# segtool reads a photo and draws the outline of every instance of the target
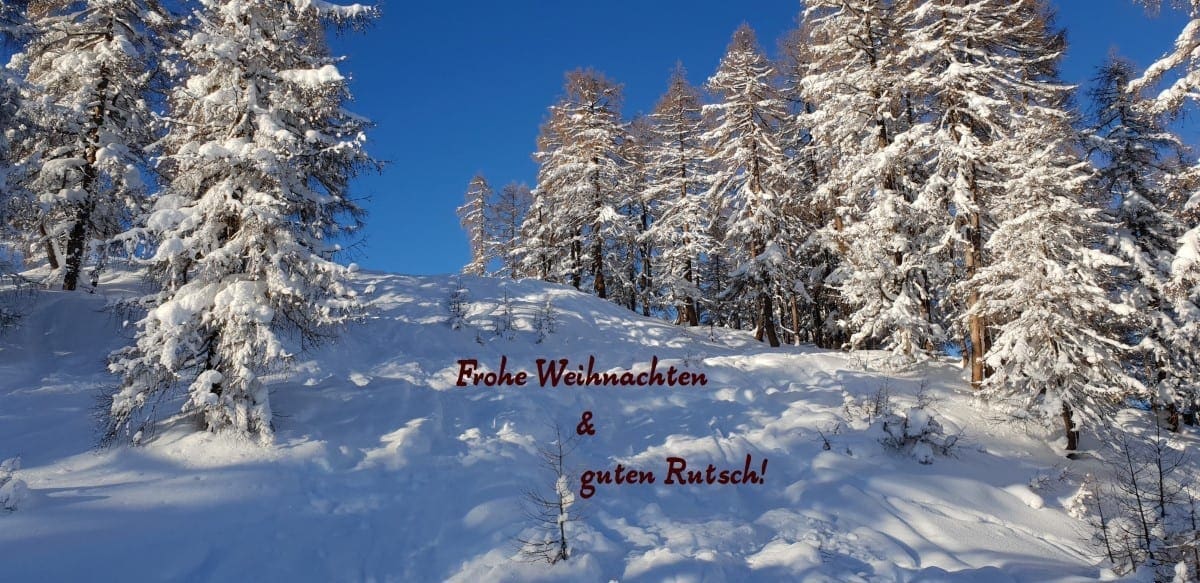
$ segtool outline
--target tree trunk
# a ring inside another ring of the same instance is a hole
[[[690,326],[699,326],[698,316],[698,312],[694,298],[688,296],[684,298],[683,313],[683,319]],[[684,277],[691,285],[695,285],[691,258],[686,259]]]
[[[791,323],[793,328],[793,336],[792,340],[793,345],[799,346],[801,343],[800,331],[801,327],[798,304],[795,292],[789,298]]]
[[[1067,440],[1067,445],[1066,449],[1069,451],[1074,451],[1078,449],[1079,439],[1079,432],[1073,418],[1073,412],[1070,406],[1063,402],[1061,415]]]
[[[774,323],[774,311],[772,298],[769,293],[763,293],[760,297],[760,315],[761,323],[759,328],[765,333],[768,342],[771,347],[779,347],[780,343]]]
[[[43,238],[45,249],[47,255],[50,268],[56,270],[60,267],[58,250],[54,240],[49,234],[44,223],[38,225],[40,234]]]
[[[74,222],[68,236],[65,261],[66,269],[65,268],[62,290],[67,291],[77,290],[78,279],[81,272],[87,232],[86,225],[90,214],[84,205],[79,205]]]
[[[594,274],[594,290],[598,297],[602,299],[607,299],[607,292],[603,270],[597,269]]]
[[[642,258],[642,275],[641,296],[643,316],[650,316],[649,304],[652,293],[654,273],[653,268],[653,248],[649,240],[644,240],[639,248]],[[648,204],[643,202],[640,206],[641,216],[639,236],[640,238],[649,230],[651,223]]]
[[[1179,408],[1176,403],[1171,403],[1167,405],[1167,418],[1168,428],[1171,432],[1178,433],[1180,430],[1181,417]]]
[[[572,251],[571,255],[572,259],[571,274],[571,285],[578,291],[581,287],[581,257],[582,253],[581,248],[581,243],[577,240],[572,243]]]
[[[969,361],[971,368],[971,385],[973,389],[979,390],[987,375],[986,365],[984,360],[987,348],[986,324],[983,318],[977,315],[971,315],[968,319],[968,324],[970,339],[970,347]],[[982,248],[983,244],[980,217],[978,213],[972,213],[969,218],[970,223],[967,254],[967,280],[974,277],[982,267]],[[968,298],[968,310],[972,310],[982,299],[977,289],[972,289]]]
[[[65,263],[66,269],[64,273],[63,290],[72,291],[76,289],[83,262],[84,249],[87,243],[88,231],[87,224],[90,220],[95,202],[93,190],[99,177],[96,165],[99,148],[101,127],[107,115],[107,92],[110,82],[107,69],[103,65],[99,72],[99,81],[96,86],[96,102],[92,110],[90,118],[91,126],[88,130],[88,145],[85,157],[86,165],[83,170],[83,183],[80,188],[88,198],[77,207],[75,221],[68,235]],[[109,43],[114,40],[112,19],[107,24],[105,38]]]

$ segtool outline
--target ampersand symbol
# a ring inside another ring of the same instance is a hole
[[[590,436],[595,435],[595,429],[591,421],[593,417],[593,413],[590,411],[585,411],[582,415],[581,420],[576,429],[578,435],[588,435]]]

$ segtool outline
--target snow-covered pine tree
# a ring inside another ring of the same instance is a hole
[[[563,141],[559,128],[562,123],[560,110],[551,106],[548,119],[543,123],[537,140],[538,150],[532,156],[539,165],[538,185],[530,192],[529,207],[521,225],[519,242],[512,251],[512,256],[519,261],[520,270],[527,275],[541,280],[559,283],[570,283],[578,289],[581,281],[573,277],[580,272],[577,268],[579,251],[574,235],[573,221],[557,215],[569,211],[558,207],[551,181],[550,167],[546,165],[552,152],[561,147]]]
[[[810,73],[800,83],[804,101],[816,110],[807,116],[815,142],[820,144],[827,173],[814,198],[833,202],[840,220],[822,226],[828,239],[833,240],[842,260],[832,277],[852,311],[848,316],[852,348],[879,342],[900,357],[911,360],[940,345],[944,339],[943,328],[933,320],[934,290],[939,282],[930,282],[930,273],[941,273],[939,262],[949,244],[946,235],[952,219],[948,209],[915,197],[922,181],[920,148],[930,128],[915,116],[908,59],[893,14],[908,7],[881,0],[816,0],[808,2],[802,25],[810,59]]]
[[[19,48],[24,42],[30,31],[26,18],[29,1],[21,1],[6,1],[0,5],[0,48],[6,49]],[[10,134],[17,124],[17,106],[19,95],[14,72],[5,66],[0,66],[0,156],[7,142],[13,138]],[[0,164],[12,162],[6,158],[0,158]],[[0,173],[0,181],[4,178]]]
[[[657,282],[663,291],[663,301],[676,309],[676,322],[694,326],[700,324],[697,299],[700,295],[700,264],[714,248],[714,243],[709,237],[709,223],[712,219],[705,198],[707,169],[701,138],[705,130],[700,91],[688,82],[682,63],[676,65],[669,80],[667,93],[661,97],[651,116],[651,137],[647,145],[650,162],[654,169],[644,197],[658,202],[660,209],[657,220],[648,229],[647,236],[659,252]]]
[[[17,217],[32,243],[44,251],[52,268],[61,268],[63,290],[76,290],[91,244],[105,242],[129,226],[132,213],[141,204],[146,190],[141,173],[147,166],[148,147],[157,140],[155,119],[151,110],[150,91],[160,69],[161,35],[172,21],[155,0],[89,0],[85,2],[42,2],[29,22],[33,38],[13,61],[25,76],[22,116],[38,130],[24,133],[14,146],[22,165],[31,170],[22,174],[21,190],[29,195]]]
[[[628,216],[620,212],[628,197],[621,151],[627,133],[620,119],[621,86],[589,68],[567,72],[563,98],[552,108],[539,141],[540,150],[535,156],[540,168],[531,211],[526,220],[527,239],[523,251],[527,261],[541,268],[536,270],[553,281],[564,281],[580,289],[586,283],[598,297],[608,298],[607,280],[613,278],[613,267],[605,262],[614,242],[628,240],[634,228]]]
[[[483,175],[476,175],[471,180],[465,195],[465,203],[457,209],[457,214],[468,239],[471,261],[462,268],[462,273],[472,275],[483,275],[487,272],[493,253],[488,236],[489,228],[487,211],[494,192]]]
[[[18,119],[20,95],[17,76],[7,66],[0,66],[0,187],[6,200],[10,189],[5,187],[7,175],[16,163],[10,155],[9,144],[16,136],[19,124]],[[25,18],[28,2],[20,1],[0,3],[0,48],[8,49],[21,46],[29,31]],[[0,205],[8,202],[0,200]]]
[[[553,564],[567,560],[572,555],[567,526],[580,520],[578,512],[572,509],[576,501],[572,479],[569,474],[568,459],[579,442],[567,437],[559,426],[554,425],[554,441],[538,448],[538,456],[540,464],[554,481],[553,494],[543,494],[540,488],[531,488],[525,491],[522,504],[524,512],[530,521],[531,535],[516,538],[520,545],[519,555],[527,561]]]
[[[706,231],[707,238],[714,243],[712,250],[707,254],[699,267],[700,293],[698,300],[701,324],[742,329],[742,318],[749,313],[753,313],[753,306],[749,305],[750,300],[742,297],[730,297],[725,293],[729,288],[733,262],[724,245],[727,223],[728,219],[722,194],[709,190],[704,197],[704,205],[709,211],[709,221]]]
[[[488,223],[491,227],[488,233],[489,243],[494,250],[499,262],[499,270],[493,273],[515,279],[523,273],[520,267],[522,262],[517,250],[520,245],[521,227],[529,211],[532,198],[532,194],[527,184],[514,182],[506,185],[500,190],[490,208]]]
[[[146,299],[149,312],[139,323],[136,344],[113,355],[110,370],[122,377],[111,403],[107,437],[136,436],[153,420],[154,406],[172,386],[185,385],[188,395],[182,410],[209,430],[231,429],[267,442],[272,438],[272,409],[261,376],[291,357],[285,342],[292,337],[303,347],[322,339],[362,311],[355,293],[345,284],[346,270],[331,259],[342,249],[337,241],[355,232],[363,214],[347,190],[357,171],[377,165],[364,151],[366,121],[345,111],[348,86],[325,42],[325,25],[359,23],[374,16],[371,8],[283,0],[203,1],[193,16],[195,27],[180,45],[188,76],[170,95],[171,125],[164,142],[164,188],[146,222],[145,231],[159,242],[149,265],[162,290]]]
[[[1142,385],[1127,374],[1122,363],[1126,347],[1111,333],[1111,321],[1129,316],[1132,307],[1110,299],[1104,277],[1121,262],[1096,246],[1107,227],[1102,209],[1088,207],[1083,203],[1090,176],[1088,165],[1075,150],[1070,116],[1063,108],[1032,103],[1013,112],[1014,131],[996,144],[1004,153],[997,164],[1006,182],[989,200],[990,214],[999,223],[986,244],[989,260],[966,284],[980,291],[979,301],[972,305],[969,313],[994,325],[994,338],[985,362],[994,372],[982,382],[981,395],[989,398],[1018,400],[1025,406],[1051,416],[1061,416],[1069,450],[1078,449],[1079,424],[1098,420],[1126,397],[1144,391]]]
[[[926,235],[936,240],[944,235],[955,249],[954,260],[946,263],[959,269],[936,278],[942,281],[971,281],[987,263],[986,241],[996,222],[989,199],[1004,189],[1007,178],[998,169],[1005,150],[995,145],[1011,135],[1015,108],[1025,101],[1049,102],[1062,97],[1066,89],[1053,84],[1052,70],[1061,54],[1061,39],[1048,34],[1048,16],[1043,0],[981,0],[965,3],[959,0],[912,0],[912,5],[895,14],[913,74],[908,79],[913,94],[921,99],[932,130],[920,148],[930,174],[914,196],[924,209],[952,209],[955,229]],[[963,343],[964,365],[970,370],[971,387],[980,388],[988,373],[986,357],[989,343],[988,323],[980,311],[970,309],[981,300],[981,292],[973,283],[948,287],[953,290],[938,306],[948,323],[955,323]]]
[[[623,239],[614,240],[607,263],[613,266],[617,287],[611,295],[613,300],[633,311],[640,310],[644,317],[663,306],[656,271],[658,249],[648,235],[649,230],[657,220],[660,209],[660,202],[649,194],[649,187],[656,170],[650,155],[650,144],[654,138],[649,117],[639,115],[630,122],[619,154],[624,162],[622,204],[619,210],[626,218]]]
[[[0,63],[0,241],[6,246],[12,246],[18,239],[17,234],[13,229],[12,213],[20,208],[20,197],[14,195],[21,181],[17,173],[18,168],[14,153],[10,146],[13,142],[21,140],[21,134],[29,130],[21,120],[19,77]],[[28,2],[18,1],[0,3],[0,49],[19,48],[29,32],[25,18]],[[0,306],[0,328],[16,315],[5,306]],[[0,261],[0,274],[7,272],[14,267],[6,261]],[[10,255],[13,249],[8,249]]]
[[[1200,344],[1200,309],[1189,296],[1170,294],[1171,268],[1179,238],[1186,230],[1180,220],[1186,198],[1179,188],[1179,176],[1186,171],[1182,140],[1165,127],[1163,117],[1139,106],[1128,86],[1135,76],[1133,64],[1113,56],[1101,69],[1092,93],[1093,113],[1092,129],[1086,133],[1086,144],[1100,166],[1095,177],[1095,189],[1103,206],[1110,207],[1117,228],[1109,239],[1109,250],[1125,262],[1117,288],[1136,308],[1136,318],[1127,318],[1123,330],[1137,350],[1129,357],[1133,374],[1153,392],[1157,404],[1167,408],[1171,429],[1179,430],[1180,410],[1200,406],[1193,388],[1200,367],[1194,347]]]
[[[26,18],[29,2],[25,0],[16,0],[0,3],[0,49],[13,49],[20,50],[31,31]],[[16,108],[19,98],[17,79],[14,71],[5,66],[0,65],[0,148],[14,137],[9,134],[16,127],[18,118]],[[0,163],[5,162],[7,158],[0,158]]]
[[[1190,103],[1200,100],[1200,62],[1195,58],[1200,46],[1200,0],[1188,0],[1186,3],[1189,21],[1175,41],[1173,49],[1149,67],[1141,77],[1130,82],[1128,91],[1139,99],[1139,106],[1151,114],[1177,114]],[[1186,231],[1177,240],[1175,255],[1171,267],[1172,276],[1168,291],[1175,305],[1175,311],[1188,323],[1176,332],[1181,338],[1200,338],[1200,312],[1194,308],[1200,303],[1200,187],[1200,167],[1194,164],[1178,177],[1180,189],[1190,195],[1175,216]],[[1162,0],[1139,0],[1152,8],[1158,8]],[[1191,392],[1194,407],[1200,407],[1195,401],[1200,398],[1193,382]]]
[[[720,101],[703,107],[716,118],[712,127],[704,136],[712,154],[706,159],[713,167],[709,192],[721,200],[729,217],[724,239],[725,250],[737,261],[725,298],[747,298],[753,307],[756,337],[767,340],[772,347],[780,344],[776,328],[775,298],[781,289],[791,289],[792,282],[788,281],[786,245],[797,238],[784,218],[788,203],[788,161],[779,141],[779,124],[788,111],[775,86],[775,68],[764,55],[750,26],[744,23],[737,29],[716,73],[709,79],[708,88]]]
[[[788,32],[780,41],[780,57],[777,67],[781,76],[781,95],[789,103],[789,115],[784,120],[781,134],[785,151],[789,154],[793,202],[789,215],[805,236],[794,242],[791,250],[801,268],[789,302],[795,342],[809,341],[824,348],[839,348],[846,343],[845,327],[839,324],[844,318],[843,300],[831,278],[840,266],[839,238],[828,236],[843,229],[845,222],[837,212],[837,198],[821,198],[834,193],[827,189],[820,189],[828,177],[829,154],[831,149],[814,138],[811,127],[821,113],[804,98],[804,81],[813,71],[813,56],[809,47],[817,41],[802,19],[801,26]]]

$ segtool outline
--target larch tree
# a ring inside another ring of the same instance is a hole
[[[587,284],[598,297],[608,298],[608,281],[614,277],[613,265],[606,264],[614,243],[628,239],[633,226],[628,216],[619,210],[628,203],[624,162],[621,154],[627,133],[620,117],[621,87],[594,70],[575,70],[567,74],[563,98],[552,108],[540,140],[541,151],[534,157],[539,163],[538,183],[532,208],[526,222],[533,237],[526,260],[544,264],[542,271],[553,280],[566,282],[579,289]]]
[[[1062,418],[1067,450],[1078,449],[1080,424],[1102,419],[1127,396],[1142,394],[1143,387],[1122,366],[1127,348],[1112,333],[1111,322],[1130,316],[1132,306],[1112,300],[1105,284],[1107,274],[1122,263],[1096,245],[1108,227],[1102,210],[1084,203],[1091,173],[1075,146],[1069,113],[1049,105],[1029,105],[1014,113],[1014,132],[996,145],[1005,152],[998,165],[1006,178],[1004,185],[989,201],[998,225],[986,244],[989,260],[968,283],[979,290],[981,299],[970,307],[970,315],[982,318],[994,325],[994,340],[985,360],[994,373],[983,381],[980,395],[997,400],[1016,399],[1022,407]]]
[[[1143,97],[1141,105],[1151,114],[1158,114],[1178,112],[1190,102],[1200,98],[1200,65],[1195,58],[1200,46],[1200,0],[1182,0],[1176,4],[1186,5],[1189,21],[1177,37],[1171,50],[1155,62],[1140,76],[1129,83],[1128,89],[1134,96],[1141,97],[1151,89],[1158,87],[1159,91],[1156,95]],[[1161,7],[1162,0],[1136,0],[1154,11]]]
[[[147,167],[147,152],[158,137],[150,97],[162,52],[161,37],[171,20],[154,0],[89,0],[85,2],[42,2],[28,25],[33,37],[13,62],[24,72],[22,111],[24,120],[37,130],[26,132],[13,146],[21,165],[30,170],[22,174],[21,190],[28,194],[18,218],[34,245],[44,251],[51,269],[60,270],[63,290],[76,290],[92,245],[104,243],[129,226],[130,219],[147,192],[141,174]]]
[[[17,105],[19,101],[18,80],[11,70],[0,65],[0,121],[0,148],[6,148],[7,143],[14,138],[18,119]],[[31,31],[26,18],[29,1],[12,1],[0,4],[0,48],[21,48]],[[0,158],[0,163],[12,163],[7,157]],[[0,153],[7,151],[0,149]],[[0,181],[4,176],[0,175]]]
[[[852,334],[849,343],[853,347],[879,343],[903,359],[913,359],[941,345],[945,333],[933,315],[935,289],[939,281],[931,281],[931,274],[941,273],[940,258],[948,256],[950,212],[936,200],[916,197],[923,181],[921,147],[932,128],[916,114],[903,38],[894,19],[895,12],[908,7],[881,0],[817,0],[807,3],[802,30],[807,30],[811,72],[800,83],[804,100],[816,109],[807,116],[815,142],[821,145],[828,174],[816,192],[816,199],[834,201],[840,221],[823,226],[842,258],[840,268],[833,275],[847,304],[853,308],[847,319]]]
[[[471,180],[465,195],[465,203],[456,210],[462,227],[467,235],[471,261],[462,268],[462,273],[472,275],[483,275],[488,272],[489,264],[493,255],[493,250],[489,236],[488,211],[494,192],[483,175],[476,175]]]
[[[712,165],[709,192],[720,201],[728,217],[723,242],[727,252],[736,253],[737,267],[733,270],[725,298],[747,298],[754,311],[756,337],[776,347],[780,344],[776,328],[775,298],[781,287],[788,290],[785,247],[792,235],[784,218],[788,192],[788,161],[779,141],[779,124],[788,111],[776,88],[774,66],[764,55],[751,28],[744,24],[737,29],[716,73],[709,79],[708,88],[719,100],[703,108],[715,118],[713,127],[703,136],[711,153],[706,161]]]
[[[793,195],[788,215],[803,236],[793,242],[790,251],[802,269],[789,301],[795,343],[807,341],[825,348],[841,348],[846,342],[844,319],[844,301],[832,278],[840,269],[845,238],[835,236],[845,228],[844,209],[839,208],[840,195],[833,189],[823,187],[829,178],[832,148],[817,139],[811,130],[823,113],[805,99],[805,79],[816,73],[812,47],[826,41],[810,30],[808,22],[802,18],[799,27],[788,32],[779,42],[780,57],[777,66],[782,79],[781,95],[789,103],[789,114],[782,127],[783,146],[789,157]]]
[[[676,309],[676,322],[694,326],[699,325],[700,265],[715,246],[709,235],[710,211],[707,207],[705,193],[708,172],[702,140],[705,129],[700,92],[688,82],[683,64],[677,64],[669,80],[667,93],[660,99],[649,119],[651,134],[647,149],[654,172],[646,189],[646,198],[657,201],[660,207],[657,219],[648,229],[647,236],[659,252],[657,282],[663,294],[663,301]]]
[[[521,269],[526,275],[545,281],[573,284],[578,290],[581,278],[578,266],[581,249],[575,237],[577,218],[567,215],[575,210],[561,207],[554,181],[558,178],[557,167],[551,163],[551,155],[564,144],[560,129],[564,123],[562,110],[551,106],[547,120],[542,125],[537,140],[538,149],[532,156],[539,166],[537,184],[530,192],[529,207],[520,228],[520,244],[513,250],[513,256],[519,260]]]
[[[1097,202],[1110,208],[1115,228],[1108,238],[1110,252],[1124,261],[1116,287],[1136,309],[1136,317],[1127,318],[1121,329],[1137,348],[1128,360],[1134,375],[1152,391],[1156,405],[1166,408],[1171,429],[1179,431],[1180,411],[1199,406],[1194,385],[1200,366],[1194,349],[1200,342],[1200,310],[1190,296],[1171,294],[1171,269],[1180,236],[1185,232],[1183,222],[1187,169],[1183,141],[1166,127],[1164,117],[1142,108],[1128,86],[1136,78],[1132,63],[1114,56],[1102,67],[1092,92],[1093,110],[1092,126],[1086,134],[1086,145],[1099,164],[1094,187],[1101,199]]]
[[[1182,232],[1176,239],[1170,269],[1171,277],[1167,287],[1167,294],[1172,303],[1177,325],[1171,333],[1184,345],[1195,346],[1196,339],[1200,337],[1200,259],[1200,178],[1200,168],[1193,160],[1191,166],[1178,173],[1173,189],[1181,192],[1182,199],[1170,211]],[[1153,64],[1139,77],[1128,83],[1127,91],[1137,102],[1135,106],[1147,115],[1176,115],[1200,99],[1200,61],[1195,57],[1200,49],[1200,0],[1186,0],[1185,4],[1189,20],[1175,41],[1173,48]],[[1193,411],[1200,410],[1200,391],[1192,381],[1182,387],[1184,394],[1175,396],[1190,402]],[[1160,7],[1161,0],[1140,0],[1153,10]]]
[[[661,292],[655,269],[658,252],[657,246],[648,232],[656,222],[661,208],[660,202],[649,189],[657,170],[651,156],[651,144],[654,139],[651,120],[646,116],[637,116],[628,125],[620,154],[624,163],[623,182],[620,211],[626,218],[620,231],[615,233],[622,238],[613,241],[610,262],[613,266],[613,272],[618,275],[618,290],[612,299],[634,311],[640,309],[643,316],[650,316],[651,310],[661,308]]]
[[[187,76],[170,94],[171,125],[164,141],[163,189],[141,231],[159,244],[148,266],[162,290],[144,299],[148,312],[137,324],[136,344],[112,355],[110,369],[122,379],[111,400],[107,438],[129,437],[136,443],[154,418],[154,409],[172,387],[184,385],[188,394],[181,411],[209,431],[231,430],[269,443],[273,434],[271,403],[261,376],[290,359],[289,339],[303,348],[321,340],[362,312],[360,301],[345,282],[348,270],[332,260],[343,248],[338,241],[352,235],[361,224],[362,211],[349,192],[349,182],[360,170],[377,166],[364,150],[366,121],[343,109],[349,95],[347,82],[325,42],[326,24],[362,23],[375,14],[370,8],[283,0],[203,1],[193,17],[195,26],[179,46]]]
[[[488,224],[490,228],[487,236],[499,262],[499,270],[495,273],[515,279],[522,275],[521,258],[517,250],[520,246],[521,228],[529,211],[532,198],[532,194],[527,184],[514,182],[505,185],[499,192],[490,208]]]
[[[20,203],[24,197],[15,195],[22,181],[17,160],[11,145],[22,140],[30,128],[22,119],[20,77],[0,63],[0,242],[11,248],[21,238],[14,228],[19,221],[13,221],[13,213],[23,207]],[[20,48],[30,32],[25,18],[29,2],[17,1],[0,4],[0,48]],[[5,306],[0,306],[0,323],[11,320],[14,314]],[[0,261],[0,275],[15,267],[7,261]],[[6,255],[14,255],[15,248],[5,249]]]
[[[8,145],[21,134],[19,77],[7,67],[0,65],[0,183],[4,200],[0,200],[0,205],[7,206],[11,187],[7,186],[9,177],[16,164]],[[30,31],[25,17],[29,2],[6,2],[0,5],[0,48],[21,47]]]
[[[995,145],[1012,135],[1014,115],[1024,101],[1048,102],[1063,97],[1067,88],[1053,84],[1052,68],[1062,54],[1059,39],[1048,34],[1044,3],[1039,0],[982,0],[970,3],[957,0],[914,0],[897,14],[897,24],[903,32],[902,42],[913,73],[908,79],[913,94],[923,100],[931,130],[920,145],[928,173],[914,196],[925,209],[952,209],[955,227],[945,232],[954,251],[955,272],[941,275],[948,281],[958,281],[938,306],[963,340],[964,365],[969,369],[971,386],[979,390],[988,374],[989,323],[975,305],[981,301],[981,291],[972,281],[988,261],[985,244],[996,224],[989,199],[1006,189],[1006,178],[998,167],[1004,149]]]

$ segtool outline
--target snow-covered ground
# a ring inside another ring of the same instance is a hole
[[[462,277],[469,304],[466,328],[451,329],[446,305],[456,278],[363,274],[355,276],[373,303],[373,318],[271,378],[277,445],[269,449],[226,435],[199,434],[170,423],[143,447],[96,449],[95,403],[116,381],[105,372],[105,355],[127,341],[130,331],[105,305],[125,282],[107,282],[104,294],[41,292],[28,300],[23,325],[0,340],[0,459],[21,456],[28,494],[15,512],[0,512],[0,581],[664,581],[1087,581],[1102,575],[1085,526],[1063,510],[1088,462],[1066,460],[1054,435],[1006,424],[970,398],[955,362],[890,372],[881,354],[846,354],[792,346],[772,350],[743,333],[682,328],[634,315],[618,306],[554,285]],[[656,484],[599,485],[595,495],[570,507],[571,559],[553,566],[520,561],[516,539],[535,533],[522,509],[523,493],[532,488],[553,495],[555,478],[538,466],[537,448],[549,443],[554,422],[573,435],[584,411],[592,411],[596,435],[580,437],[567,462],[574,480],[584,471],[627,466],[656,473]],[[643,369],[651,360],[708,377],[705,387],[538,387],[456,387],[458,360],[472,358],[494,370],[505,355],[510,369],[534,372],[536,358],[596,359],[598,369]],[[914,405],[920,386],[935,401],[927,409],[948,434],[962,434],[950,457],[939,454],[927,465],[881,444],[883,433],[846,400],[865,399],[886,386],[899,413]],[[684,457],[690,468],[742,469],[746,455],[769,461],[762,485],[665,485],[666,457]],[[539,345],[532,321],[549,296],[557,314],[557,330]],[[517,329],[507,337],[490,331],[509,296]]]

